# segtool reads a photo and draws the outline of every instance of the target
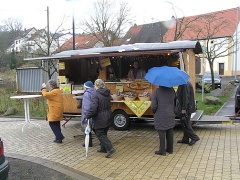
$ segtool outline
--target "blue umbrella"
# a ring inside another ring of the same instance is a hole
[[[185,72],[176,67],[163,66],[161,67],[154,67],[148,70],[148,71],[144,78],[149,82],[152,84],[154,84],[160,86],[168,87],[172,87],[180,85],[185,84],[187,83],[190,76]]]

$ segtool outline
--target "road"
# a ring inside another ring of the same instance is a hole
[[[19,159],[11,158],[7,157],[8,160],[10,164],[9,180],[74,180],[74,179],[64,174],[50,168],[48,168],[39,164],[28,161],[23,160]]]

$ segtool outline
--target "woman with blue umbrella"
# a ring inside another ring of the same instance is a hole
[[[160,146],[158,151],[155,151],[155,154],[161,155],[165,156],[167,151],[171,155],[173,152],[173,128],[175,125],[175,115],[174,111],[175,93],[173,87],[176,86],[188,83],[189,75],[176,67],[163,66],[161,67],[154,67],[148,70],[148,72],[144,78],[150,83],[160,86],[155,91],[152,96],[151,101],[151,109],[154,114],[154,125],[159,134]],[[165,149],[165,142],[166,142],[167,146]]]
[[[173,88],[172,87],[168,88],[170,87],[159,86],[154,92],[151,99],[151,109],[154,114],[154,126],[157,131],[158,131],[160,144],[159,149],[160,150],[155,151],[155,154],[165,156],[167,151],[171,155],[173,152],[173,129],[175,125],[174,103],[175,96],[175,92]],[[165,144],[166,142],[166,146],[165,148]]]

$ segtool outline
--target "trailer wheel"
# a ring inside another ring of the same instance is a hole
[[[112,115],[112,127],[113,125],[114,129],[119,130],[126,130],[130,125],[130,121],[131,123],[129,116],[124,112],[126,111],[121,110],[117,110],[113,112]]]

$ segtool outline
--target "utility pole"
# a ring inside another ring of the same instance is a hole
[[[202,54],[203,52],[202,57],[202,74],[204,74],[205,70],[205,63],[204,54],[206,50],[206,48],[203,44],[202,46]],[[203,78],[202,79],[202,102],[204,102],[204,91],[205,87],[204,89],[205,85]]]
[[[239,7],[237,7],[236,10],[236,36],[235,51],[235,80],[234,78],[236,84],[237,78],[237,65],[238,51],[238,26],[239,22],[238,15]]]

